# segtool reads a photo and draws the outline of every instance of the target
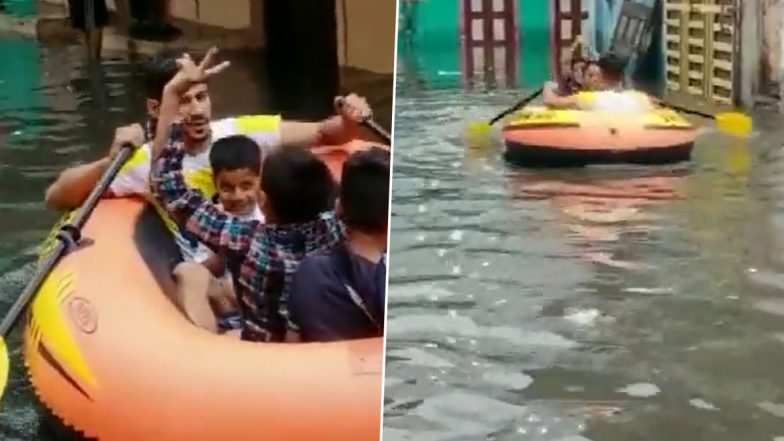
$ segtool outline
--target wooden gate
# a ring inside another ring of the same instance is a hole
[[[551,0],[554,8],[553,10],[551,27],[553,31],[551,44],[553,53],[553,71],[555,74],[555,78],[560,78],[565,68],[569,69],[570,58],[571,54],[569,50],[574,41],[582,35],[584,27],[584,23],[589,17],[588,11],[583,10],[582,0]]]
[[[735,84],[736,47],[736,36],[737,22],[735,0],[665,0],[666,67],[667,75],[667,89],[674,91],[699,96],[709,101],[731,105],[737,96]]]
[[[473,84],[477,74],[481,73],[487,83],[494,84],[503,77],[510,88],[517,84],[518,46],[518,36],[516,18],[516,0],[461,0],[461,37],[463,61],[462,66],[464,77],[469,84]]]

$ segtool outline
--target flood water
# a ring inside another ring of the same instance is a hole
[[[100,68],[85,66],[82,47],[41,47],[37,42],[20,37],[0,34],[0,53],[12,63],[0,63],[0,237],[0,310],[4,314],[32,276],[36,248],[58,217],[58,213],[46,209],[43,203],[44,190],[63,168],[76,162],[97,159],[107,151],[116,126],[138,121],[143,117],[143,95],[135,62],[124,55],[107,54]],[[332,97],[339,92],[352,91],[367,97],[380,124],[389,128],[391,120],[392,76],[353,70],[343,70],[340,90],[322,80],[329,76],[318,70],[291,72],[279,67],[274,70],[265,65],[263,56],[257,53],[225,52],[220,55],[232,61],[232,68],[211,84],[214,117],[241,114],[282,112],[284,118],[308,120],[325,117],[330,112]],[[9,339],[12,350],[12,372],[9,385],[4,395],[0,417],[0,437],[5,440],[58,440],[64,438],[47,424],[26,379],[19,351],[21,325]],[[285,78],[285,84],[274,83],[273,79]]]
[[[503,161],[497,127],[491,147],[470,150],[461,136],[467,121],[488,119],[521,97],[526,91],[462,92],[424,79],[399,57],[398,63],[385,408],[384,440],[636,440],[784,440],[784,204],[784,164],[782,119],[774,115],[754,115],[759,133],[744,142],[709,130],[698,139],[691,163],[664,167],[592,167],[564,170],[536,170],[511,167]]]

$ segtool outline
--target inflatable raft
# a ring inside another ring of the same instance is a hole
[[[524,166],[582,166],[590,164],[632,163],[639,164],[657,164],[674,163],[689,160],[696,135],[694,127],[677,113],[671,110],[663,109],[643,114],[630,114],[614,112],[594,112],[575,110],[555,110],[542,107],[528,107],[514,115],[503,129],[503,137],[506,145],[505,156],[509,162]]]
[[[328,343],[298,344],[269,344],[245,342],[203,331],[188,322],[169,298],[175,287],[170,270],[182,257],[154,207],[140,199],[102,199],[83,230],[84,243],[81,248],[63,258],[42,286],[31,307],[25,334],[24,357],[32,384],[42,403],[60,420],[86,437],[109,441],[335,440],[378,440],[380,435],[383,347],[383,338]],[[337,177],[350,149],[323,148],[320,153]]]

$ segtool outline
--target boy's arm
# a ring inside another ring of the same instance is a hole
[[[543,101],[546,106],[557,108],[580,108],[580,102],[575,95],[560,96],[558,93],[558,84],[554,82],[546,82],[543,88]]]
[[[77,165],[64,170],[58,177],[47,189],[45,193],[45,202],[48,207],[59,210],[67,210],[79,207],[84,201],[108,168],[113,158],[124,144],[130,143],[137,147],[142,144],[144,137],[143,129],[138,123],[126,126],[120,127],[115,131],[115,136],[108,156],[90,163]],[[112,192],[113,188],[111,186],[108,192]],[[139,192],[144,191],[140,188]]]
[[[150,181],[152,191],[158,201],[166,210],[183,228],[197,237],[200,241],[214,249],[224,249],[240,253],[247,252],[258,225],[257,221],[244,221],[223,211],[202,196],[200,191],[189,188],[186,184],[182,171],[183,151],[175,143],[165,149],[161,158],[154,165]]]
[[[337,145],[346,143],[352,139],[360,138],[362,133],[358,125],[346,125],[341,116],[334,116],[319,122],[281,121],[280,128],[280,142],[282,147],[295,146]]]
[[[194,84],[205,82],[211,77],[221,72],[230,66],[230,62],[225,61],[215,66],[210,67],[217,51],[217,47],[211,47],[198,65],[194,63],[189,54],[185,53],[177,61],[179,69],[175,75],[164,87],[160,107],[157,127],[151,150],[153,163],[159,159],[167,146],[167,142],[171,136],[172,126],[177,118],[180,97],[188,88]]]
[[[151,152],[152,156],[152,161],[155,162],[162,156],[172,133],[172,127],[177,117],[179,100],[180,95],[178,87],[170,82],[165,86],[163,90],[161,103],[159,109],[159,116],[155,136],[152,142]]]
[[[335,105],[336,115],[319,122],[282,121],[280,128],[281,146],[298,146],[333,145],[344,144],[353,139],[362,138],[363,133],[360,121],[371,116],[372,112],[366,100],[354,94],[350,94],[345,97],[339,97],[335,99]]]
[[[201,262],[211,273],[214,277],[221,277],[224,273],[226,269],[226,263],[224,257],[219,253],[213,253],[208,257]]]
[[[79,207],[86,199],[101,177],[108,168],[111,160],[107,157],[87,164],[82,164],[71,167],[63,171],[58,177],[55,182],[48,187],[45,193],[45,203],[50,208],[58,210],[67,210]]]

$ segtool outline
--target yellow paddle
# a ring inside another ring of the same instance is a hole
[[[81,229],[90,217],[99,200],[132,152],[134,147],[127,143],[119,152],[92,191],[73,220],[61,228],[58,237],[59,241],[48,255],[40,263],[34,276],[18,299],[14,303],[0,324],[0,387],[0,397],[2,397],[8,382],[10,364],[8,351],[5,339],[39,289],[41,285],[61,258],[74,248],[80,240]]]
[[[543,90],[541,88],[533,93],[525,97],[494,117],[488,121],[474,121],[469,123],[466,130],[468,139],[480,139],[490,133],[492,125],[506,116],[525,106],[542,94]]]
[[[753,123],[750,116],[740,111],[721,112],[714,115],[666,103],[660,103],[664,106],[680,112],[715,120],[719,129],[726,133],[741,137],[749,135],[753,128]]]

